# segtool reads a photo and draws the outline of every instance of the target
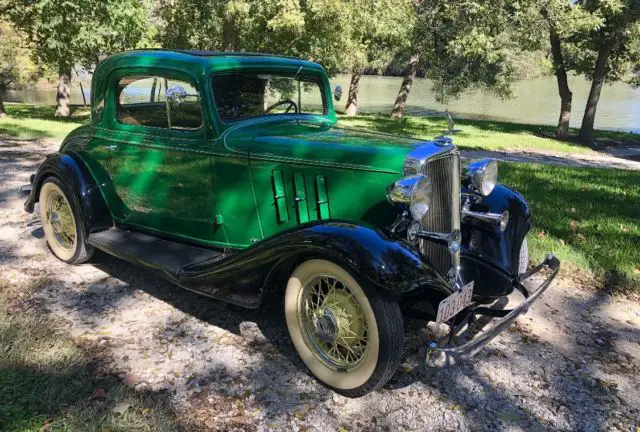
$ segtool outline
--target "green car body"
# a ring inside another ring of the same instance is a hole
[[[421,144],[416,140],[337,127],[328,80],[324,70],[315,63],[265,56],[197,56],[173,52],[146,53],[140,52],[112,56],[97,68],[93,82],[92,122],[69,137],[61,148],[62,152],[75,150],[74,144],[79,141],[84,148],[78,149],[99,184],[105,184],[103,193],[114,221],[143,227],[182,238],[222,247],[243,248],[299,224],[320,219],[339,219],[385,227],[393,221],[397,213],[386,200],[386,188],[402,175],[403,163],[408,152]],[[274,118],[258,118],[226,125],[218,116],[209,84],[216,74],[238,69],[255,69],[265,72],[296,72],[301,66],[306,73],[318,76],[323,82],[328,111],[322,115],[294,115],[274,123]],[[183,131],[123,124],[116,121],[114,97],[110,93],[118,76],[125,73],[168,74],[193,81],[201,91],[204,122],[199,130]],[[74,137],[93,136],[89,144]]]
[[[148,50],[116,54],[98,64],[92,81],[91,122],[69,133],[57,154],[49,155],[32,178],[25,210],[33,213],[37,201],[48,244],[57,256],[70,264],[88,260],[94,247],[154,271],[182,287],[245,307],[258,308],[267,296],[284,294],[285,316],[294,345],[312,373],[329,386],[349,396],[360,396],[381,387],[393,374],[402,356],[403,326],[402,313],[414,312],[427,319],[450,324],[451,334],[478,315],[502,317],[493,330],[459,348],[442,348],[449,338],[430,342],[428,364],[439,365],[471,356],[519,315],[550,285],[560,265],[552,255],[528,273],[525,237],[531,225],[531,213],[523,196],[496,181],[497,165],[490,160],[474,161],[462,169],[459,153],[448,137],[425,141],[339,126],[336,117],[328,77],[321,65],[300,59],[254,54]],[[509,312],[486,307],[518,289],[526,300]],[[546,266],[553,271],[533,294],[521,282]]]

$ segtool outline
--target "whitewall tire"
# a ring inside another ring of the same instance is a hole
[[[304,363],[315,377],[338,392],[351,397],[361,396],[382,386],[389,380],[397,368],[403,353],[404,324],[398,303],[366,291],[350,273],[335,263],[320,259],[312,259],[301,264],[293,272],[288,282],[285,295],[285,314],[287,325],[293,344]]]

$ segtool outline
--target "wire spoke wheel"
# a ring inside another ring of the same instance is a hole
[[[299,312],[300,325],[306,341],[321,361],[333,369],[345,371],[357,366],[364,357],[368,341],[367,320],[357,299],[348,286],[334,277],[326,275],[314,277],[305,283],[300,296]]]
[[[65,197],[60,192],[53,190],[48,196],[45,204],[46,218],[43,222],[47,224],[49,231],[59,247],[64,250],[69,251],[75,249],[76,237],[76,227],[71,208]]]
[[[359,281],[344,268],[333,262],[321,259],[310,259],[296,266],[289,279],[284,298],[285,316],[290,337],[300,357],[315,377],[338,392],[353,397],[360,396],[375,390],[387,382],[397,368],[403,352],[404,333],[402,315],[397,302],[383,298],[363,287]]]

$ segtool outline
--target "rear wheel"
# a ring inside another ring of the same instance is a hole
[[[39,197],[39,208],[40,218],[48,245],[54,254],[63,261],[73,264],[81,263],[89,259],[93,252],[93,248],[85,243],[85,234],[82,228],[82,217],[72,196],[57,178],[49,177],[42,184]]]
[[[352,397],[362,396],[381,387],[392,377],[403,355],[404,324],[398,303],[365,292],[363,288],[345,269],[330,261],[314,259],[305,262],[296,268],[289,280],[285,296],[285,315],[290,336],[299,355],[315,377],[339,393]]]

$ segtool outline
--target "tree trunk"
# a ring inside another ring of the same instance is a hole
[[[357,99],[359,88],[359,84],[361,76],[360,71],[352,73],[346,106],[346,112],[347,116],[355,116],[357,113]]]
[[[557,81],[559,93],[561,100],[561,107],[557,130],[556,131],[556,137],[560,139],[567,139],[568,137],[572,98],[572,93],[569,88],[566,69],[561,49],[561,41],[554,26],[550,25],[550,35],[551,51],[553,60],[553,64]]]
[[[71,113],[70,112],[70,77],[71,75],[70,70],[71,68],[66,65],[62,64],[59,67],[59,77],[56,98],[56,102],[57,104],[55,114],[56,117],[69,117]]]
[[[0,118],[7,117],[8,115],[4,106],[2,99],[0,97]]]
[[[602,88],[604,84],[607,70],[608,60],[612,49],[615,44],[615,39],[604,40],[599,50],[594,69],[591,88],[588,97],[579,135],[580,140],[589,144],[592,140],[596,110]]]
[[[391,118],[400,119],[404,116],[404,108],[410,92],[414,78],[415,78],[419,62],[419,54],[416,53],[412,55],[406,69],[404,77],[391,114]]]
[[[222,48],[226,51],[236,51],[236,45],[237,36],[236,38],[235,20],[234,16],[226,12],[224,17],[223,26],[223,41],[224,47]]]

